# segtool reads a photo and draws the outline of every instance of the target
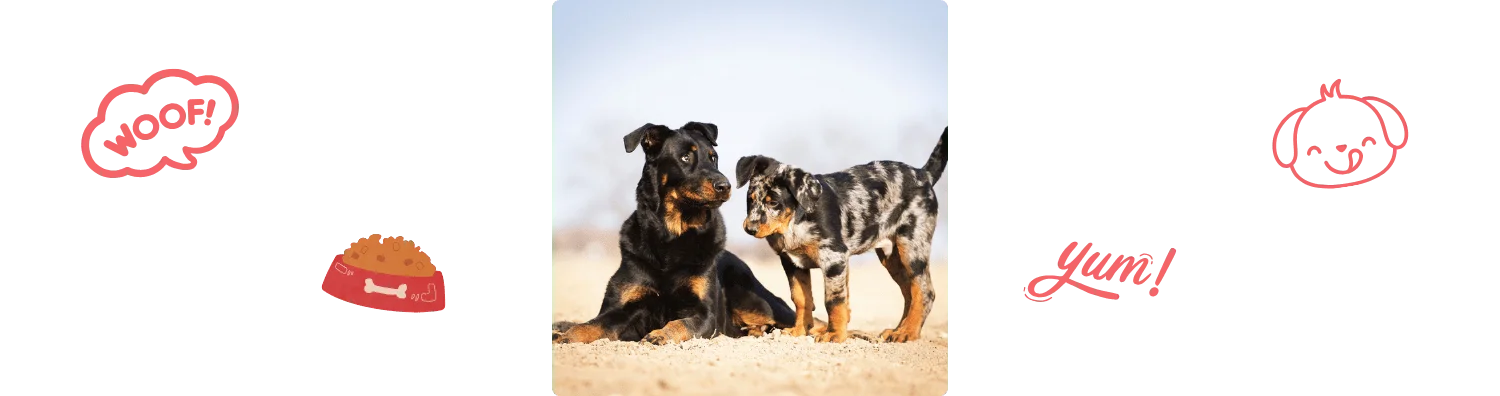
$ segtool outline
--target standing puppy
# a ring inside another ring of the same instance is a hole
[[[746,232],[767,242],[778,253],[789,280],[796,315],[794,325],[785,332],[794,336],[811,334],[813,330],[810,267],[822,268],[825,280],[825,303],[828,310],[828,330],[816,336],[819,342],[842,342],[848,338],[849,309],[846,271],[849,257],[876,248],[878,258],[901,288],[906,303],[901,322],[894,328],[883,331],[878,338],[890,342],[917,340],[935,297],[928,270],[930,244],[937,221],[938,203],[933,187],[946,166],[946,127],[927,163],[920,169],[895,161],[877,161],[833,173],[815,175],[764,156],[743,157],[738,161],[736,173],[739,187],[748,184],[747,215],[743,225]]]
[[[725,227],[718,207],[732,195],[728,178],[717,170],[718,158],[716,151],[717,126],[708,123],[690,122],[676,130],[650,123],[624,136],[627,153],[643,147],[646,159],[636,191],[637,210],[623,223],[620,233],[621,264],[609,281],[598,316],[582,324],[554,323],[554,343],[589,342],[599,339],[648,342],[662,344],[723,334],[731,336],[759,335],[772,326],[782,328],[791,326],[794,313],[788,305],[759,284],[745,263],[724,249]]]

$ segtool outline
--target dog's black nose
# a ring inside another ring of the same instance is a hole
[[[714,188],[716,192],[721,193],[727,192],[731,188],[730,184],[726,181],[721,181],[713,183]]]

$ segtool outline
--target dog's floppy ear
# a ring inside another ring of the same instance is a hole
[[[1278,126],[1273,138],[1273,154],[1276,160],[1281,167],[1286,168],[1291,167],[1295,162],[1297,158],[1297,148],[1295,142],[1296,129],[1307,109],[1308,108],[1304,107],[1295,110],[1286,116]]]
[[[716,125],[709,123],[693,122],[689,122],[680,128],[683,130],[694,131],[698,132],[707,138],[711,145],[717,146],[716,142],[718,131]]]
[[[823,191],[822,184],[810,173],[794,168],[789,171],[787,176],[789,184],[795,191],[795,197],[798,202],[797,207],[801,209],[804,213],[812,213],[817,206]]]
[[[768,170],[776,168],[779,162],[769,157],[756,155],[754,156],[745,156],[738,160],[736,167],[736,172],[737,188],[742,187],[752,178],[758,175],[764,174]]]
[[[670,129],[664,126],[648,123],[643,126],[624,136],[624,143],[627,154],[633,152],[638,145],[643,147],[649,152],[654,150],[656,146],[660,143],[666,133],[670,132]]]
[[[1403,115],[1390,103],[1382,99],[1372,96],[1368,96],[1363,98],[1369,105],[1375,109],[1379,115],[1384,127],[1385,138],[1390,146],[1396,149],[1402,148],[1406,143],[1408,135],[1407,125]]]

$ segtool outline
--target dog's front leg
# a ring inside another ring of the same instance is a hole
[[[849,294],[848,290],[847,255],[841,254],[830,254],[825,249],[821,265],[825,280],[825,302],[828,312],[828,330],[817,336],[817,341],[839,343],[844,341],[849,337],[848,324],[850,319]]]
[[[713,336],[713,314],[704,310],[704,314],[675,320],[669,322],[660,329],[650,332],[642,341],[658,345],[683,342],[696,337],[701,338],[709,338]]]
[[[790,287],[790,293],[796,314],[794,324],[786,330],[785,334],[796,337],[812,334],[811,329],[814,325],[811,283],[811,274],[809,269],[801,268],[794,264],[786,253],[780,253],[779,256]]]
[[[653,324],[647,324],[641,312],[641,306],[652,304],[659,293],[653,285],[642,280],[642,276],[631,271],[635,267],[623,261],[621,266],[611,278],[605,289],[605,295],[600,307],[599,314],[591,320],[564,328],[555,326],[554,343],[589,343],[599,339],[626,341],[638,341]]]
[[[563,329],[555,329],[560,333],[553,338],[553,343],[590,343],[599,339],[614,340],[621,340],[621,335],[626,331],[630,321],[630,312],[616,309],[608,309],[596,317],[584,323],[575,324]]]
[[[669,322],[661,328],[647,334],[643,341],[659,345],[685,341],[695,337],[709,338],[715,335],[719,319],[712,305],[715,296],[722,297],[722,292],[717,286],[717,282],[712,281],[717,275],[712,271],[705,275],[690,278],[678,289],[678,297],[693,302],[680,312],[683,317]]]

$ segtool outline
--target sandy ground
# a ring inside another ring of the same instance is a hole
[[[755,338],[696,340],[677,345],[659,346],[602,340],[591,344],[553,345],[553,392],[561,395],[943,395],[947,388],[947,263],[936,263],[931,268],[937,297],[920,340],[903,344],[873,343],[853,338],[842,344],[814,343],[811,337],[791,337],[778,334]],[[554,255],[553,320],[586,321],[597,313],[607,279],[618,265],[618,258],[559,254]],[[855,257],[850,272],[851,330],[876,334],[898,323],[904,303],[896,284],[870,253]],[[750,261],[753,272],[766,287],[789,303],[789,287],[778,263]],[[820,271],[814,271],[814,294],[818,308],[814,315],[826,320]]]

